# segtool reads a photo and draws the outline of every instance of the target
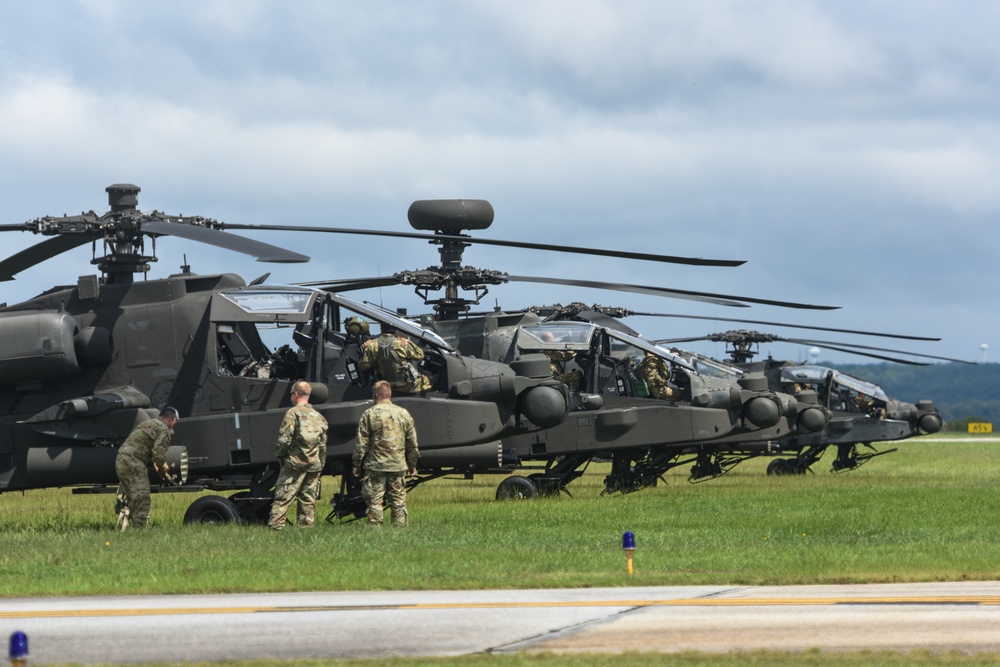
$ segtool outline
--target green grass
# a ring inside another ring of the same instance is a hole
[[[829,460],[815,465],[817,475],[765,477],[766,458],[741,465],[721,479],[691,485],[684,470],[671,471],[665,485],[624,496],[601,497],[604,468],[596,465],[571,487],[574,496],[501,503],[492,499],[499,476],[431,482],[410,493],[411,527],[372,529],[360,522],[318,525],[311,531],[288,529],[276,535],[258,526],[183,526],[182,516],[193,495],[160,493],[154,497],[150,530],[114,533],[113,496],[73,495],[66,489],[0,495],[0,597],[34,596],[330,590],[589,587],[649,585],[750,585],[979,580],[1000,579],[1000,542],[995,540],[992,517],[1000,516],[1000,495],[995,492],[1000,466],[996,443],[903,443],[899,452],[875,459],[854,473],[828,474]],[[626,575],[620,537],[627,529],[636,535],[635,576]],[[334,489],[337,481],[329,478],[323,488]]]
[[[665,484],[626,496],[600,496],[606,466],[595,465],[571,487],[574,496],[502,504],[492,499],[499,476],[437,481],[420,487],[409,496],[412,524],[408,529],[371,529],[360,522],[317,525],[312,531],[287,530],[277,535],[257,526],[183,526],[181,517],[194,495],[164,493],[153,497],[153,520],[148,531],[115,533],[112,496],[72,495],[67,489],[0,494],[0,597],[84,595],[332,590],[578,587],[697,584],[734,585],[980,580],[1000,579],[1000,544],[994,538],[994,517],[1000,516],[1000,443],[983,440],[976,442],[904,442],[896,453],[881,457],[852,473],[829,475],[830,459],[815,465],[816,474],[794,477],[765,477],[766,458],[740,465],[723,478],[693,485],[686,482],[686,469],[668,473]],[[483,655],[427,659],[254,661],[250,667],[288,666],[479,667],[601,667],[783,665],[830,667],[841,665],[995,665],[1000,655],[915,652],[808,652],[800,653],[757,652],[717,655],[708,653],[595,655]],[[634,577],[626,574],[620,534],[633,530],[638,544]],[[337,479],[328,479],[323,488],[335,489]]]

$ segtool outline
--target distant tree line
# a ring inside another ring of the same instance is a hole
[[[869,364],[837,364],[822,362],[816,365],[824,365],[880,385],[890,397],[910,402],[927,399],[932,400],[946,422],[945,430],[966,431],[969,422],[992,422],[996,431],[1000,433],[1000,363],[982,363],[974,365],[951,363],[916,366],[889,363]]]

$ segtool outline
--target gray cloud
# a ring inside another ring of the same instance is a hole
[[[683,269],[482,248],[468,251],[467,262],[516,273],[633,282],[844,306],[836,313],[800,313],[765,307],[741,309],[752,318],[944,336],[945,341],[916,351],[973,359],[1000,324],[990,301],[1000,284],[996,266],[1000,127],[996,118],[1000,48],[991,32],[1000,11],[988,3],[883,2],[646,3],[588,2],[379,3],[376,7],[344,2],[194,2],[157,5],[116,2],[9,3],[0,8],[0,182],[4,223],[105,207],[104,186],[122,180],[142,185],[141,207],[241,221],[405,229],[405,209],[413,199],[457,196],[490,198],[498,213],[490,237],[750,260],[738,270]],[[437,255],[424,244],[260,235],[260,239],[314,250],[311,266],[276,268],[275,281],[372,274],[429,266]],[[490,292],[504,306],[576,300],[731,317],[733,310],[638,296],[507,286]],[[54,265],[32,269],[0,288],[9,302],[90,271],[87,248]],[[187,256],[200,272],[234,270],[251,279],[269,267],[166,240],[161,243],[160,276]],[[652,337],[706,333],[706,324],[649,319],[639,328]],[[39,239],[5,233],[3,246],[13,252]],[[420,308],[404,289],[381,295]]]

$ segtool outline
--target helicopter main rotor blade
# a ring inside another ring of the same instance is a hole
[[[393,237],[455,243],[488,245],[610,257],[617,258],[701,266],[735,267],[744,264],[746,260],[726,260],[694,258],[594,248],[590,248],[477,238],[462,235],[428,234],[413,232],[405,232],[343,228],[276,225],[257,225],[226,223],[218,223],[218,229],[290,231],[297,231]]]
[[[355,279],[339,279],[319,281],[297,282],[296,285],[309,287],[316,287],[324,291],[331,292],[343,292],[378,287],[391,286],[400,284],[399,278],[395,276],[386,276],[384,277],[361,278]]]
[[[909,365],[928,365],[924,363],[894,357],[890,357],[863,351],[870,350],[900,354],[963,363],[975,363],[956,359],[892,349],[827,341],[786,338],[778,336],[758,334],[757,338],[748,338],[745,342],[755,344],[773,342],[784,342],[803,345],[820,345],[827,349]],[[658,339],[653,342],[658,345],[671,345],[679,343],[706,341],[732,343],[736,341],[719,334],[703,336],[665,339]]]
[[[531,282],[568,285],[629,292],[674,298],[692,300],[736,307],[748,307],[745,302],[801,309],[834,310],[839,306],[823,306],[739,296],[628,284],[599,282],[582,280],[567,280],[543,277],[517,276],[505,274],[505,278],[510,281]]]
[[[269,244],[239,236],[228,234],[220,230],[191,224],[177,223],[159,220],[146,220],[141,223],[142,232],[158,235],[169,235],[196,241],[252,256],[262,262],[289,263],[308,262],[310,257]]]
[[[564,285],[630,292],[658,296],[698,301],[733,307],[749,307],[745,304],[725,298],[721,295],[713,295],[701,293],[616,283],[611,283],[581,280],[574,280],[543,277],[521,276],[503,274],[508,281]]]
[[[895,338],[911,340],[934,341],[941,341],[940,337],[928,337],[876,332],[859,330],[844,329],[828,327],[802,325],[786,323],[739,319],[719,317],[687,315],[681,314],[659,313],[630,311],[630,315],[642,316],[678,318],[753,324],[758,324],[768,326],[776,326],[843,333]]]
[[[805,345],[817,345],[828,347],[835,345],[865,350],[870,350],[900,354],[904,354],[917,357],[974,365],[977,362],[934,355],[925,354],[908,351],[877,347],[848,343],[826,341],[799,339],[778,339],[794,343]]]
[[[577,316],[596,325],[617,330],[637,337],[641,337],[641,333],[632,329],[617,319],[599,312],[591,310],[582,310]]]
[[[927,366],[927,363],[920,362],[904,359],[885,356],[837,346],[833,345],[825,345],[825,349],[840,351],[845,353],[863,356],[908,365]]]
[[[687,337],[664,339],[657,339],[652,342],[658,345],[671,345],[677,343],[682,343],[706,341],[712,340],[712,336],[698,336],[694,337]]]
[[[5,259],[0,262],[0,281],[14,280],[16,274],[62,253],[88,243],[92,241],[93,237],[83,234],[78,235],[68,235],[54,236],[21,251]]]

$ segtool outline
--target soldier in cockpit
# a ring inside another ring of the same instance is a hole
[[[379,379],[386,380],[390,385],[394,394],[422,394],[433,387],[431,379],[417,370],[416,364],[424,359],[424,350],[388,324],[382,324],[381,336],[364,342],[363,353],[359,366],[362,371],[373,370]]]
[[[645,382],[650,396],[662,400],[677,400],[682,392],[676,388],[669,385],[670,369],[664,359],[646,350],[645,357],[636,369],[636,376]]]
[[[576,358],[576,353],[571,350],[542,350],[541,352],[549,359],[551,372],[553,377],[563,382],[571,391],[578,392],[582,384],[583,374],[580,369],[566,370],[565,363]],[[541,341],[548,343],[555,343],[555,335],[548,330],[541,333]]]

